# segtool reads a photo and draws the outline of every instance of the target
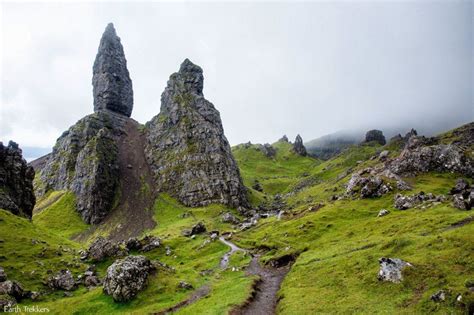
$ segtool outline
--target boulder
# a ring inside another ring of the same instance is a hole
[[[130,117],[133,109],[133,95],[132,82],[130,78],[122,45],[120,39],[117,35],[113,24],[109,22],[102,36],[94,64],[93,69],[93,77],[92,81],[94,101],[94,111],[108,110]]]
[[[254,184],[252,186],[253,189],[259,191],[259,192],[263,192],[263,188],[259,181],[257,180],[255,180]]]
[[[283,135],[282,138],[279,139],[278,142],[284,142],[288,143],[289,141],[288,137],[285,135]]]
[[[383,135],[382,131],[373,129],[367,132],[365,136],[365,142],[375,142],[381,145],[385,145],[386,144],[386,140],[384,135]]]
[[[226,212],[221,216],[223,224],[224,223],[238,224],[241,221],[231,213],[230,212]]]
[[[0,282],[6,281],[7,279],[7,275],[4,270],[4,268],[0,267]]]
[[[358,194],[362,198],[368,198],[379,197],[391,191],[392,189],[391,185],[385,182],[379,175],[375,175],[361,176],[365,172],[364,171],[353,174],[346,187],[346,194],[352,196]]]
[[[33,189],[33,180],[35,175],[32,167],[28,166],[22,155],[22,151],[15,142],[10,141],[7,147],[0,141],[0,208],[9,211],[14,214],[22,217],[31,218],[33,209],[36,201]]]
[[[145,236],[141,241],[142,246],[141,249],[142,252],[147,252],[155,249],[161,246],[161,241],[158,237],[154,236]]]
[[[191,230],[191,235],[193,235],[202,234],[202,233],[206,232],[206,228],[204,224],[201,222],[199,222],[193,226]]]
[[[25,292],[20,283],[16,281],[6,280],[8,281],[1,282],[0,285],[0,295],[8,295],[16,299],[17,300],[21,300],[24,296]]]
[[[390,213],[389,210],[383,209],[381,209],[378,214],[378,217],[382,217],[388,215]]]
[[[276,149],[269,144],[267,143],[263,144],[265,145],[258,145],[258,150],[259,150],[268,158],[273,158],[276,154]]]
[[[302,137],[298,134],[295,139],[295,141],[293,145],[293,151],[297,154],[301,156],[305,156],[307,155],[307,151],[303,143]]]
[[[127,256],[126,258],[117,260],[110,266],[108,267],[104,281],[103,286],[104,293],[112,296],[115,301],[122,302],[128,301],[134,298],[138,293],[146,287],[148,277],[154,268],[150,260],[143,256]]]
[[[450,193],[453,194],[453,207],[463,210],[471,210],[474,206],[474,188],[470,186],[466,179],[458,179],[455,186],[451,189]]]
[[[202,69],[187,59],[181,65],[179,71],[171,75],[161,98],[161,112],[146,124],[146,134],[147,142],[145,151],[147,160],[152,170],[158,190],[167,192],[184,204],[191,207],[204,206],[214,203],[223,204],[232,207],[249,206],[246,189],[242,181],[237,163],[233,157],[229,143],[225,136],[220,116],[214,105],[205,99],[203,93],[204,78]]]
[[[93,262],[99,262],[104,260],[110,257],[118,257],[127,255],[127,250],[123,249],[117,244],[110,241],[102,237],[98,237],[90,246],[86,253],[85,257],[82,258],[88,259]]]
[[[193,286],[187,282],[183,281],[180,281],[177,287],[179,288],[177,289],[189,290],[193,289]]]
[[[430,299],[435,302],[441,302],[445,301],[446,297],[446,292],[443,290],[439,290],[439,291],[432,295],[431,295]]]
[[[67,270],[62,270],[55,275],[49,278],[48,281],[48,286],[53,289],[59,289],[69,291],[75,289],[76,285],[74,278],[72,274],[69,270],[65,269]]]
[[[411,267],[411,264],[402,260],[398,258],[387,258],[383,257],[379,259],[380,269],[378,275],[378,279],[382,281],[389,281],[395,283],[400,283],[403,279],[402,274],[402,270],[406,267]]]
[[[17,304],[17,302],[15,298],[9,295],[0,293],[0,310],[3,312],[7,312]]]
[[[380,159],[378,160],[385,161],[388,157],[390,152],[387,150],[385,150],[381,152],[378,157]]]
[[[399,194],[395,195],[394,200],[394,208],[401,210],[405,210],[417,206],[421,204],[428,203],[441,202],[445,200],[445,196],[441,195],[436,196],[431,193],[425,194],[424,192],[420,192],[412,195],[403,195]]]

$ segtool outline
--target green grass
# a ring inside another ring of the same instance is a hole
[[[62,194],[62,196],[50,206],[33,216],[33,221],[35,225],[48,230],[60,236],[67,238],[71,238],[87,229],[90,226],[83,222],[80,216],[75,209],[75,195],[71,192],[57,192],[49,195],[49,198],[54,198],[56,193]]]

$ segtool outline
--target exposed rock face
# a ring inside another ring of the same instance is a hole
[[[130,78],[122,45],[120,39],[116,34],[113,24],[111,22],[106,28],[104,33],[101,39],[98,51],[93,68],[93,77],[92,81],[94,100],[94,110],[98,111],[106,109],[130,117],[133,109],[133,97],[132,82]]]
[[[68,291],[73,290],[76,286],[76,284],[74,278],[72,274],[69,270],[62,270],[48,280],[48,286],[53,289],[60,289]]]
[[[378,130],[371,130],[367,132],[365,138],[365,142],[370,142],[374,141],[380,144],[380,145],[384,145],[386,144],[386,140],[384,135],[383,135],[382,131]]]
[[[22,216],[27,218],[31,218],[36,199],[33,190],[33,180],[35,175],[33,168],[28,166],[25,160],[23,159],[21,150],[15,142],[10,141],[6,148],[1,141],[0,144],[0,208],[11,212],[16,215]]]
[[[387,258],[383,257],[379,259],[380,267],[379,273],[377,278],[382,281],[389,281],[395,283],[400,283],[403,279],[402,275],[402,271],[406,266],[411,267],[411,264],[402,260],[398,258]]]
[[[357,194],[362,198],[366,198],[379,197],[387,193],[393,189],[390,184],[385,182],[380,176],[376,175],[375,176],[370,174],[364,177],[366,170],[353,174],[347,185],[346,190],[346,194],[352,196]]]
[[[402,152],[399,157],[392,161],[389,167],[392,172],[399,175],[415,175],[416,173],[433,171],[446,172],[455,172],[463,174],[470,177],[474,177],[474,162],[464,151],[461,147],[453,144],[432,144],[437,141],[433,139],[428,139],[424,137],[412,136],[409,140],[405,148]]]
[[[108,295],[112,295],[113,299],[118,302],[122,302],[130,300],[136,296],[138,292],[144,289],[147,283],[147,279],[150,273],[154,268],[150,260],[143,256],[129,256],[123,259],[116,260],[107,270],[106,276],[104,280],[103,289],[104,293]]]
[[[42,187],[37,187],[37,193],[41,195],[51,189],[56,190],[72,190],[76,195],[76,207],[85,222],[95,224],[101,222],[112,206],[114,197],[119,185],[118,150],[115,139],[122,134],[122,127],[125,120],[110,112],[104,111],[87,116],[80,120],[60,137],[40,174],[41,183]]]
[[[147,142],[146,153],[148,162],[152,168],[158,189],[169,193],[187,206],[202,206],[214,203],[219,203],[234,207],[242,206],[248,207],[246,191],[241,179],[238,167],[232,155],[230,146],[224,134],[219,112],[214,108],[213,104],[206,100],[203,95],[203,76],[201,68],[186,59],[182,64],[178,72],[171,75],[166,88],[161,97],[161,112],[147,124]]]
[[[298,154],[302,156],[306,156],[307,154],[307,152],[305,146],[303,145],[303,141],[300,135],[298,134],[293,145],[293,151]]]

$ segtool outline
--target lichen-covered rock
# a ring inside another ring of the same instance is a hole
[[[416,136],[412,136],[404,149],[399,156],[390,163],[389,168],[393,173],[400,175],[416,175],[417,173],[434,171],[443,172],[454,172],[463,174],[470,177],[474,177],[474,160],[466,154],[464,149],[454,144],[433,144],[436,140]]]
[[[364,172],[359,172],[353,174],[346,187],[346,194],[350,196],[358,195],[362,198],[368,198],[379,197],[393,190],[389,183],[386,183],[381,177],[377,175],[373,175],[363,176]]]
[[[20,283],[16,281],[6,280],[8,281],[1,282],[0,285],[0,295],[8,295],[15,298],[16,300],[20,300],[23,298],[24,294],[24,290]]]
[[[130,117],[133,109],[133,97],[132,82],[130,78],[122,45],[120,39],[116,34],[113,24],[109,23],[106,28],[101,39],[93,68],[93,77],[92,81],[94,100],[94,111],[109,110]]]
[[[398,258],[387,258],[383,257],[379,259],[380,268],[378,276],[378,279],[382,281],[389,281],[395,283],[400,283],[403,279],[402,274],[402,270],[406,267],[411,267],[411,264],[402,260]]]
[[[126,249],[121,248],[118,244],[108,240],[102,237],[98,237],[90,246],[82,258],[87,259],[93,262],[99,262],[111,257],[119,257],[124,256],[128,253]]]
[[[128,301],[135,297],[139,292],[145,288],[149,274],[154,270],[154,267],[150,261],[150,260],[143,256],[129,256],[123,259],[116,260],[112,265],[108,267],[103,284],[103,290],[105,294],[112,296],[115,301],[120,302]]]
[[[201,68],[187,59],[182,63],[178,72],[171,75],[166,88],[161,97],[161,112],[147,124],[147,139],[146,156],[154,174],[158,190],[169,193],[186,205],[194,207],[217,203],[224,204],[232,207],[249,206],[245,189],[236,163],[232,155],[230,145],[225,137],[219,113],[211,103],[205,99],[203,93],[203,76]]]
[[[293,145],[293,151],[299,155],[304,156],[308,155],[305,147],[303,144],[303,142],[302,137],[298,134],[295,139],[295,141]]]
[[[373,129],[367,132],[365,136],[365,142],[372,142],[372,141],[376,142],[381,145],[385,145],[386,143],[386,141],[385,136],[384,136],[382,131]]]
[[[48,279],[48,286],[53,289],[59,289],[69,291],[75,289],[76,285],[74,278],[70,270],[66,269],[67,270],[62,270],[57,273],[57,274],[53,276]]]
[[[10,141],[6,148],[0,141],[0,209],[8,210],[14,214],[20,216],[31,218],[36,199],[33,190],[33,179],[35,175],[32,167],[28,166],[22,155],[22,151],[15,142]]]

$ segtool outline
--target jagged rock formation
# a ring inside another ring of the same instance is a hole
[[[384,145],[386,144],[386,140],[384,135],[383,135],[382,131],[378,130],[371,130],[367,132],[365,138],[365,142],[370,142],[374,141],[380,144],[380,145]]]
[[[187,206],[201,206],[213,203],[220,203],[233,207],[248,206],[246,191],[241,179],[238,167],[232,155],[230,145],[225,137],[219,113],[212,104],[203,97],[203,74],[201,68],[187,59],[182,63],[178,72],[171,75],[166,88],[161,97],[161,112],[147,124],[147,140],[146,153],[148,162],[151,166],[155,176],[155,181],[159,190],[168,192]]]
[[[103,34],[93,69],[94,114],[89,115],[80,120],[67,131],[63,133],[54,146],[53,151],[47,158],[40,172],[40,180],[35,192],[40,196],[49,190],[70,190],[74,192],[76,197],[76,209],[86,223],[96,224],[102,221],[111,209],[119,187],[121,170],[120,168],[118,139],[126,135],[125,128],[130,119],[133,103],[132,87],[122,46],[113,26],[109,24]]]
[[[6,148],[1,141],[0,144],[0,208],[11,212],[16,215],[22,216],[27,218],[31,218],[36,199],[33,190],[33,185],[34,171],[32,167],[28,166],[25,160],[23,159],[21,150],[15,142],[10,141]]]
[[[273,158],[276,154],[276,150],[274,147],[267,143],[263,144],[265,145],[261,145],[259,144],[257,145],[257,149],[261,151],[265,156],[269,158]]]
[[[288,144],[289,140],[288,137],[286,135],[282,135],[284,136],[277,141],[282,142],[287,142]]]
[[[303,145],[303,141],[300,135],[298,134],[293,145],[293,151],[298,154],[302,156],[306,156],[307,154],[307,152],[305,146]]]
[[[133,107],[133,97],[132,82],[130,78],[122,45],[120,39],[116,34],[114,26],[111,22],[106,28],[101,39],[98,51],[93,68],[93,77],[92,81],[94,100],[94,111],[98,111],[106,109],[119,113],[130,118]]]

